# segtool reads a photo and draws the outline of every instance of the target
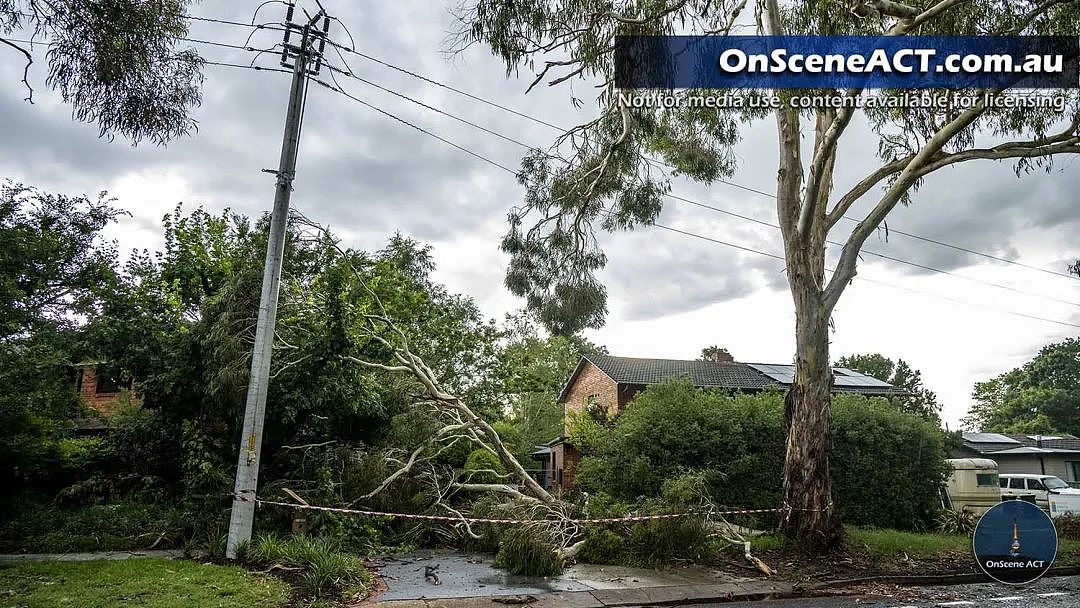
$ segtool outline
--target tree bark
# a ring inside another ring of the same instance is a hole
[[[781,526],[786,536],[804,549],[816,552],[825,551],[835,546],[841,538],[840,524],[833,507],[829,466],[831,392],[833,381],[829,359],[828,336],[828,314],[823,315],[819,295],[806,290],[795,296],[797,315],[796,339],[797,347],[795,378],[785,399],[785,416],[788,428],[783,487],[784,507],[788,510],[784,513]]]

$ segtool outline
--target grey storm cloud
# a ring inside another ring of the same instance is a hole
[[[692,244],[682,235],[653,228],[646,228],[630,233],[621,233],[605,236],[602,241],[610,263],[598,277],[608,287],[610,297],[619,302],[622,316],[628,321],[645,320],[693,311],[713,304],[746,296],[761,287],[765,268],[761,261],[769,259],[741,253],[737,250],[724,247]]]

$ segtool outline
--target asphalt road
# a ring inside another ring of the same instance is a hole
[[[1027,587],[1014,587],[998,584],[982,584],[924,587],[882,587],[870,590],[867,595],[855,597],[829,597],[762,601],[736,604],[740,608],[965,608],[1080,608],[1080,576],[1045,578]],[[734,607],[730,603],[684,605],[679,608]]]

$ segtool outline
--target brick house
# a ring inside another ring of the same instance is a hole
[[[768,389],[785,389],[793,382],[794,364],[738,363],[725,351],[717,354],[713,360],[694,360],[646,359],[590,354],[583,355],[557,400],[564,408],[564,422],[570,412],[577,412],[589,408],[597,408],[609,415],[621,412],[639,392],[646,390],[649,385],[677,377],[688,377],[696,387],[724,389],[734,392],[757,392]],[[540,479],[545,487],[567,489],[574,485],[574,470],[581,456],[564,434],[542,446],[537,446],[531,457],[540,465]],[[905,391],[877,379],[846,368],[834,368],[834,392],[850,392],[878,396],[905,395]]]
[[[76,371],[76,390],[86,405],[104,416],[110,416],[119,412],[125,405],[138,402],[131,383],[124,385],[105,370],[101,361],[85,361],[75,365]]]

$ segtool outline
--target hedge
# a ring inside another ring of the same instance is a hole
[[[583,417],[571,420],[572,441],[579,436],[583,456],[576,475],[582,491],[606,493],[620,500],[634,501],[643,496],[659,496],[663,481],[691,469],[709,472],[709,493],[717,504],[734,507],[769,508],[779,506],[786,433],[784,426],[783,395],[779,392],[734,395],[719,391],[695,388],[688,380],[682,379],[654,385],[634,399],[624,412],[607,424]],[[931,528],[940,506],[940,488],[948,472],[943,433],[934,423],[896,409],[884,399],[844,393],[833,398],[831,460],[834,500],[844,523],[902,529]]]

